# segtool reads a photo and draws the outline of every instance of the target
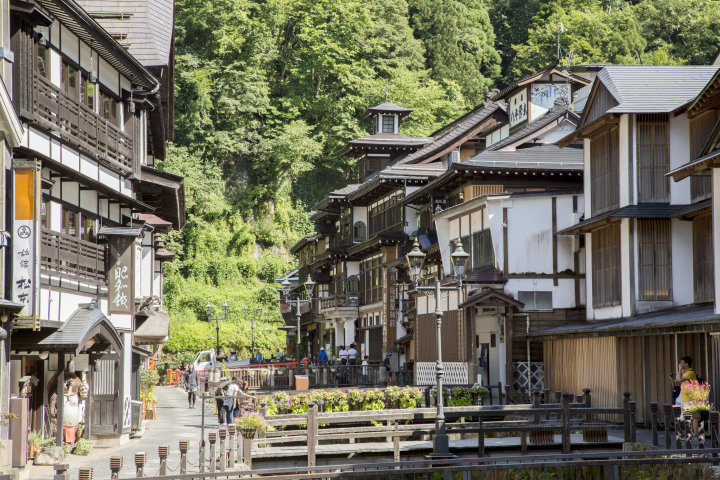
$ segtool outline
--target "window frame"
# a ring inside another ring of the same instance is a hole
[[[592,294],[592,302],[593,308],[602,308],[620,305],[622,300],[621,273],[621,244],[620,240],[621,232],[619,223],[614,223],[593,231],[591,235]]]

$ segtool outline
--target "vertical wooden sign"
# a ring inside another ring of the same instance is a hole
[[[134,314],[135,310],[134,289],[134,277],[133,273],[134,261],[134,237],[122,235],[109,236],[109,262],[108,283],[109,313],[114,314]]]

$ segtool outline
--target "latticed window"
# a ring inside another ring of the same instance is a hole
[[[639,254],[639,300],[672,300],[672,279],[671,256],[670,220],[638,220]]]
[[[369,213],[370,236],[374,235],[378,233],[388,231],[401,230],[403,221],[402,214],[402,206],[400,202],[402,198],[402,192],[397,192],[378,205],[371,207]]]
[[[472,269],[475,270],[493,265],[494,261],[494,254],[490,229],[486,229],[474,233],[472,240]]]
[[[382,260],[382,256],[371,259],[367,259],[360,262],[360,293],[363,305],[377,302],[382,300],[384,282]]]
[[[619,163],[618,128],[615,127],[597,136],[591,140],[590,156],[591,184],[591,203],[592,215],[609,211],[618,207],[619,203]]]
[[[714,300],[713,250],[712,223],[710,214],[697,217],[693,221],[693,266],[694,288],[694,298],[695,302],[709,302]]]
[[[395,121],[394,116],[388,115],[383,115],[382,118],[382,132],[385,133],[394,133],[394,123]]]
[[[593,306],[597,308],[619,305],[621,301],[620,228],[619,224],[614,224],[592,232],[591,240],[592,262],[592,283]]]
[[[638,173],[638,197],[640,202],[669,202],[669,179],[665,176],[669,170],[669,153],[668,122],[667,115],[637,115],[637,151]]]
[[[354,223],[354,242],[363,242],[367,240],[367,228],[364,222],[359,221]]]

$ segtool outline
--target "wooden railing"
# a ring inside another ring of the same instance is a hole
[[[132,173],[135,155],[133,139],[128,135],[76,99],[61,90],[41,75],[34,73],[33,81],[34,93],[33,109],[34,113],[34,119],[40,126],[52,130],[60,129],[63,133],[63,137],[70,143],[96,158],[100,163],[124,175]]]
[[[357,293],[353,295],[333,295],[329,297],[320,299],[320,309],[322,310],[336,308],[346,308],[351,307],[353,308],[359,306],[359,297]]]
[[[41,268],[47,275],[58,276],[64,279],[76,280],[97,285],[107,285],[105,261],[105,251],[104,246],[89,242],[64,234],[43,229],[41,235]]]

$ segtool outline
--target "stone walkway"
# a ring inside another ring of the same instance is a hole
[[[70,479],[77,480],[80,467],[93,467],[95,479],[110,479],[109,458],[114,455],[124,456],[123,467],[120,473],[120,478],[131,478],[135,476],[134,454],[140,452],[146,452],[148,461],[145,470],[145,476],[156,475],[159,469],[158,445],[169,445],[168,473],[179,472],[179,439],[190,439],[190,450],[188,454],[189,464],[188,471],[197,472],[198,446],[200,436],[201,414],[199,398],[195,410],[187,409],[186,393],[174,387],[158,387],[156,394],[158,401],[158,419],[145,422],[145,429],[142,438],[134,439],[124,445],[104,446],[95,446],[92,454],[88,456],[68,455],[67,462],[71,466]],[[33,480],[53,480],[53,467],[43,467],[31,466],[29,478]],[[206,414],[206,424],[217,429],[217,419],[211,412]]]

